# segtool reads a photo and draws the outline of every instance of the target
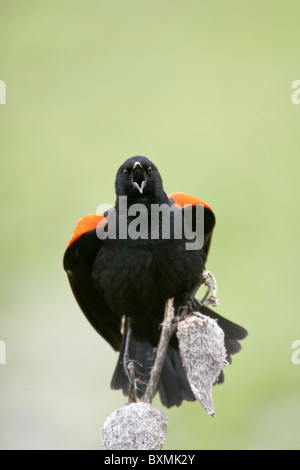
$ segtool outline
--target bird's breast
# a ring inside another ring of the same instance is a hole
[[[95,287],[102,292],[107,303],[113,311],[117,311],[129,316],[134,316],[134,312],[138,313],[141,309],[151,312],[158,308],[169,298],[178,296],[183,292],[191,291],[197,283],[203,269],[203,260],[200,252],[190,252],[185,249],[181,240],[107,240],[99,251],[94,263],[92,274]]]

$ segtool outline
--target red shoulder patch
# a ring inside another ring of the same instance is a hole
[[[177,193],[173,193],[168,195],[168,197],[173,199],[175,203],[182,207],[185,205],[192,205],[201,204],[205,207],[211,211],[212,211],[211,207],[203,201],[193,196],[186,193],[183,193],[179,192]]]
[[[85,233],[91,230],[93,230],[97,228],[98,224],[104,225],[106,222],[105,216],[103,215],[89,215],[82,218],[78,221],[76,225],[72,236],[68,244],[68,247],[78,238]]]

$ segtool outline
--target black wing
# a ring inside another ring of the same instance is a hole
[[[108,308],[103,297],[94,287],[91,276],[94,261],[98,252],[101,248],[101,240],[97,237],[96,230],[90,230],[74,240],[65,252],[63,263],[66,272],[74,295],[81,309],[91,324],[100,335],[116,350],[120,350],[121,338],[121,315],[117,316]]]

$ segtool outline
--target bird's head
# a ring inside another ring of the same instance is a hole
[[[143,156],[136,156],[128,159],[121,166],[117,172],[115,186],[117,196],[127,196],[129,199],[138,201],[150,199],[160,198],[163,193],[164,195],[162,179],[156,166],[147,158]]]

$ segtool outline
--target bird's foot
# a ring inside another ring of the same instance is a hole
[[[135,365],[142,368],[143,367],[141,364],[134,360],[129,358],[127,354],[124,354],[123,359],[123,365],[124,371],[128,379],[130,384],[133,384],[135,379],[136,372],[135,369]]]
[[[129,385],[128,394],[129,400],[128,398],[129,403],[136,402],[138,396],[142,395],[147,384],[147,379],[148,375],[146,374],[145,369],[150,369],[151,371],[152,367],[146,367],[134,360],[129,358],[127,355],[124,355],[123,360],[123,365],[124,371],[128,379]]]
[[[178,322],[184,319],[188,314],[193,312],[194,308],[194,296],[188,293],[185,294],[185,299],[184,304],[179,307],[177,313],[176,317],[174,317],[174,321],[176,321]]]
[[[123,358],[123,365],[124,371],[128,379],[129,383],[129,391],[128,395],[129,397],[129,403],[136,402],[136,380],[137,382],[136,375],[135,365],[136,366],[143,367],[136,361],[131,359],[125,354]]]

